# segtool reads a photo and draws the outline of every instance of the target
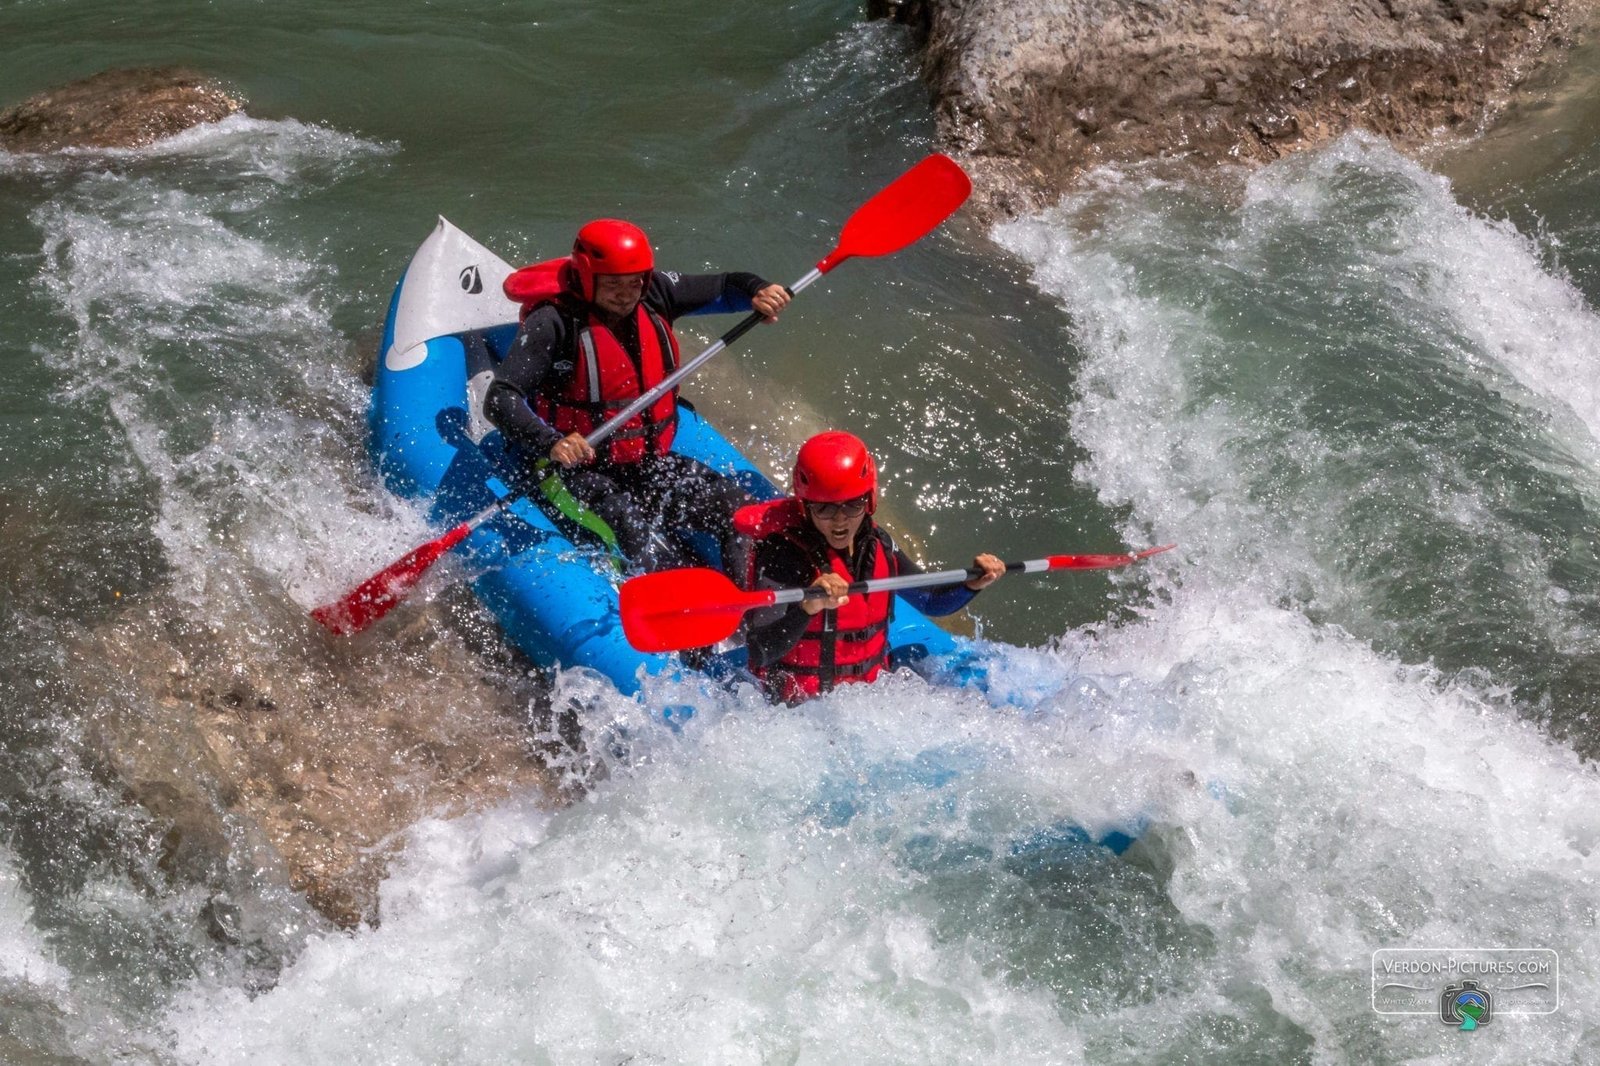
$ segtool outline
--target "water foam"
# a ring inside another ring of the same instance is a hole
[[[238,113],[213,123],[205,123],[139,148],[70,148],[48,153],[12,153],[0,150],[0,172],[52,177],[74,177],[91,168],[130,167],[147,162],[194,162],[238,180],[264,178],[278,185],[300,185],[309,180],[334,178],[365,160],[397,151],[397,146],[294,119],[265,120]]]
[[[1592,886],[1600,833],[1600,782],[1568,752],[1475,693],[1396,662],[1297,614],[1218,586],[1191,574],[1138,624],[1070,634],[1047,649],[994,651],[997,669],[1057,680],[1057,693],[1026,712],[905,678],[830,696],[797,713],[662,681],[637,705],[576,674],[564,682],[630,752],[588,802],[555,814],[526,804],[417,827],[385,889],[379,929],[317,939],[271,991],[253,998],[217,985],[195,985],[166,1022],[180,1056],[191,1062],[528,1061],[899,1061],[1142,1062],[1180,1052],[1392,1062],[1448,1052],[1461,1037],[1432,1021],[1387,1023],[1369,1011],[1368,957],[1377,946],[1482,944],[1556,947],[1568,1003],[1582,1003],[1595,988]],[[1580,1010],[1497,1032],[1495,1062],[1569,1058],[1587,1039]],[[1062,849],[1048,831],[1065,823],[1104,826],[1142,812],[1157,824],[1129,859]],[[674,734],[647,708],[688,702],[699,712]]]
[[[1588,592],[1600,571],[1582,514],[1600,502],[1597,453],[1582,385],[1597,354],[1600,324],[1568,282],[1540,270],[1536,248],[1506,226],[1476,218],[1450,199],[1448,186],[1381,144],[1354,137],[1248,177],[1238,194],[1122,178],[1070,198],[1043,218],[1003,227],[998,236],[1035,265],[1038,284],[1065,300],[1087,357],[1071,415],[1072,437],[1090,452],[1078,471],[1110,506],[1127,506],[1216,574],[1285,599],[1409,659],[1435,659],[1451,670],[1483,668],[1536,705],[1550,692],[1563,729],[1581,720],[1588,704],[1576,693],[1600,649],[1600,601]]]
[[[1335,492],[1292,498],[1294,475],[1337,471],[1341,441],[1315,419],[1317,396],[1293,377],[1303,366],[1346,341],[1391,345],[1397,362],[1446,363],[1496,390],[1540,433],[1579,395],[1558,387],[1519,389],[1513,376],[1539,383],[1537,368],[1501,356],[1539,346],[1567,380],[1584,376],[1595,352],[1596,318],[1569,284],[1540,270],[1537,249],[1513,229],[1475,217],[1450,199],[1448,184],[1371,138],[1355,136],[1249,176],[1237,206],[1213,194],[1107,174],[1101,188],[1069,199],[1042,219],[1001,228],[999,237],[1035,264],[1037,283],[1066,301],[1090,358],[1073,418],[1074,436],[1090,443],[1094,458],[1081,470],[1111,503],[1134,503],[1140,515],[1203,545],[1211,568],[1236,557],[1240,579],[1278,574],[1273,561],[1312,546],[1313,528],[1335,526],[1343,502]],[[1452,495],[1450,454],[1431,454],[1433,496],[1467,525],[1485,518],[1484,500]],[[1590,491],[1581,462],[1559,451],[1564,444],[1586,457],[1594,442],[1581,430],[1544,441],[1543,462]],[[1315,303],[1338,309],[1360,300],[1377,310],[1381,321],[1312,317]],[[1556,321],[1566,342],[1542,345],[1516,335],[1519,327]],[[1292,332],[1309,321],[1324,334]],[[1386,331],[1375,339],[1356,335],[1373,327]],[[1322,522],[1306,521],[1320,505]]]
[[[1270,225],[1272,216],[1286,208],[1316,215],[1318,191],[1334,189],[1351,169],[1376,170],[1396,185],[1407,202],[1406,214],[1374,259],[1394,285],[1406,288],[1412,298],[1449,316],[1463,337],[1461,359],[1512,378],[1522,388],[1504,388],[1512,402],[1541,409],[1554,419],[1564,439],[1592,465],[1600,454],[1600,388],[1594,384],[1600,363],[1600,319],[1570,279],[1548,269],[1545,249],[1507,222],[1478,216],[1454,200],[1449,181],[1369,138],[1354,135],[1325,152],[1310,154],[1299,166],[1257,174],[1248,184],[1244,214]]]
[[[44,198],[29,216],[43,237],[38,289],[66,325],[32,349],[58,382],[51,400],[72,413],[87,438],[108,431],[114,454],[73,495],[91,501],[109,485],[108,512],[149,490],[154,512],[133,510],[105,523],[112,536],[155,540],[171,581],[143,601],[158,618],[143,627],[136,612],[92,633],[48,623],[60,671],[29,711],[53,719],[49,778],[65,809],[83,810],[82,839],[46,840],[39,863],[71,893],[43,920],[60,940],[71,987],[17,1001],[21,1018],[42,1028],[34,1048],[69,1044],[83,1054],[161,1058],[134,1032],[137,1018],[182,974],[247,988],[273,969],[272,955],[291,952],[306,902],[283,887],[282,862],[252,825],[224,807],[206,740],[207,703],[234,681],[266,676],[304,641],[304,608],[352,580],[370,558],[392,559],[427,528],[421,517],[377,491],[359,440],[368,395],[351,367],[341,367],[347,342],[332,323],[337,275],[317,248],[288,239],[273,214],[388,151],[387,147],[291,121],[269,123],[239,118],[136,152],[25,161],[43,177]],[[227,635],[216,643],[236,657],[230,675],[188,688],[182,680],[210,654],[197,631]],[[81,767],[135,769],[144,758],[152,769],[102,789]],[[112,684],[96,672],[123,653],[142,666]],[[0,911],[26,929],[33,918],[0,902]],[[315,684],[312,662],[283,683]],[[225,850],[210,867],[200,853],[214,843]],[[121,739],[139,750],[96,750]],[[94,1025],[53,1023],[80,1014]],[[154,812],[129,802],[130,790]]]
[[[1562,953],[1566,1003],[1581,1003],[1595,986],[1593,919],[1585,898],[1596,875],[1595,772],[1526,721],[1506,687],[1479,672],[1460,679],[1377,652],[1344,627],[1382,635],[1388,596],[1412,574],[1470,585],[1476,572],[1451,573],[1449,557],[1405,556],[1409,522],[1463,529],[1482,556],[1506,567],[1504,623],[1593,632],[1551,592],[1550,557],[1513,501],[1479,479],[1465,448],[1514,448],[1511,472],[1558,477],[1563,490],[1595,499],[1587,395],[1557,385],[1592,365],[1596,319],[1567,282],[1540,270],[1536,248],[1505,226],[1477,219],[1450,200],[1447,186],[1385,147],[1359,136],[1249,177],[1242,198],[1113,175],[1041,218],[1001,227],[998,237],[1034,264],[1036,282],[1067,305],[1086,356],[1071,427],[1091,456],[1079,469],[1109,505],[1130,505],[1139,524],[1183,545],[1182,585],[1165,591],[1138,626],[1113,634],[1086,662],[1111,671],[1143,660],[1167,664],[1178,686],[1172,697],[1192,729],[1205,722],[1235,814],[1203,823],[1192,863],[1179,863],[1170,892],[1187,919],[1212,931],[1220,950],[1193,977],[1253,1034],[1246,1046],[1334,1060],[1403,1061],[1449,1053],[1455,1035],[1437,1024],[1383,1023],[1367,1008],[1366,957],[1377,946],[1547,946]],[[1334,354],[1344,345],[1387,348],[1399,381],[1494,424],[1531,423],[1531,432],[1474,439],[1467,424],[1461,451],[1439,449],[1411,423],[1383,425],[1328,419],[1327,410],[1357,389]],[[1502,1033],[1491,1061],[1564,1061],[1593,1043],[1574,1011]],[[1164,1000],[1118,1020],[1147,1034],[1149,1053],[1189,1040],[1196,1016]],[[1449,602],[1424,621],[1461,624],[1460,604]],[[1299,1036],[1275,1035],[1272,1019],[1287,1020]]]
[[[712,697],[694,684],[659,683],[646,699],[653,706],[694,701],[700,709],[679,734],[668,732],[650,711],[571,678],[569,691],[612,719],[614,738],[631,752],[589,801],[557,814],[513,806],[472,818],[419,825],[384,892],[382,926],[357,937],[323,939],[301,957],[273,991],[250,1001],[230,991],[198,987],[168,1020],[181,1055],[195,1062],[329,1061],[351,1054],[394,1061],[587,1061],[634,1055],[645,1061],[989,1061],[1077,1062],[1080,1046],[1049,987],[1026,980],[1027,954],[1103,949],[1121,930],[1073,930],[1073,914],[1086,908],[1129,914],[1127,937],[1144,944],[1146,934],[1130,916],[1162,907],[1149,874],[1076,850],[1069,859],[1035,838],[1062,821],[1092,825],[1199,799],[1171,756],[1152,749],[1149,730],[1105,717],[1099,737],[1066,713],[998,714],[976,695],[930,689],[911,677],[830,698],[797,715],[744,697]],[[1029,916],[1028,878],[1048,884],[1066,878],[1059,912]],[[1114,979],[1080,991],[1090,1004],[1131,994]],[[1093,904],[1071,886],[1086,867],[1100,871]]]
[[[1562,950],[1568,1002],[1583,1003],[1596,988],[1593,896],[1600,790],[1592,773],[1485,693],[1385,655],[1280,603],[1299,576],[1326,583],[1318,541],[1244,490],[1241,407],[1173,370],[1186,346],[1218,347],[1203,304],[1182,305],[1141,287],[1137,262],[1082,237],[1072,218],[1016,227],[1004,237],[1036,259],[1042,284],[1068,300],[1089,358],[1072,429],[1093,455],[1085,470],[1105,497],[1186,546],[1182,583],[1163,583],[1132,625],[1071,633],[1043,650],[991,649],[1007,686],[1030,695],[1028,712],[906,678],[832,696],[797,714],[663,680],[636,704],[577,674],[562,679],[629,750],[589,801],[555,814],[529,802],[417,827],[384,890],[379,928],[313,938],[272,989],[253,996],[225,981],[201,979],[179,995],[164,1023],[175,1054],[195,1062],[678,1061],[1146,1061],[1167,1054],[1395,1062],[1458,1051],[1460,1037],[1433,1023],[1383,1024],[1367,1011],[1366,955],[1378,945],[1529,942]],[[100,276],[73,245],[130,251],[120,229],[98,230],[102,210],[56,205],[40,214],[81,344],[57,366],[90,396],[106,396],[140,464],[162,485],[162,544],[200,597],[213,565],[262,567],[299,589],[335,586],[328,574],[293,576],[284,547],[306,536],[347,547],[397,526],[343,476],[294,464],[318,420],[263,403],[269,414],[207,413],[203,438],[179,443],[159,411],[172,387],[142,354],[149,344],[195,345],[195,373],[207,371],[206,347],[238,327],[267,348],[269,380],[308,380],[291,340],[330,337],[301,256],[263,247],[283,273],[254,310],[192,332],[184,310],[223,294],[175,254]],[[1593,1051],[1578,1011],[1497,1030],[1488,1058],[1541,1062]],[[1039,833],[1066,823],[1105,827],[1141,814],[1157,820],[1146,855],[1122,861],[1060,848]],[[190,251],[221,258],[258,251],[206,207],[174,196],[165,208],[196,212]],[[359,389],[348,381],[312,393],[318,411],[358,409]],[[1317,460],[1326,445],[1283,425],[1277,455]],[[666,731],[651,708],[689,703],[699,710],[679,734]],[[112,298],[126,287],[143,324],[119,323]],[[1309,218],[1325,188],[1313,180],[1294,187]],[[224,498],[244,532],[205,517]],[[1232,247],[1211,246],[1203,257],[1237,270]],[[1172,216],[1141,215],[1151,233]]]
[[[261,570],[286,583],[300,606],[310,606],[414,545],[427,528],[420,516],[389,501],[358,474],[360,449],[345,427],[360,426],[367,393],[355,376],[334,370],[331,357],[347,343],[330,322],[334,272],[309,249],[284,246],[249,221],[262,204],[331,179],[338,170],[385,152],[384,146],[290,120],[268,122],[238,116],[176,136],[138,154],[138,159],[203,161],[205,178],[167,171],[86,173],[36,210],[32,218],[45,235],[46,269],[40,283],[77,327],[71,342],[40,354],[62,376],[65,399],[103,404],[122,429],[138,469],[161,485],[156,533],[191,602],[228,602],[247,596],[239,577]]]
[[[53,959],[32,924],[32,906],[18,876],[15,858],[6,848],[0,846],[0,981],[17,981],[59,989],[65,986],[68,972]]]

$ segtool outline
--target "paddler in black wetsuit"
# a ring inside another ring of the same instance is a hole
[[[749,273],[682,275],[654,270],[653,253],[643,230],[625,221],[602,218],[580,228],[571,256],[548,276],[560,279],[552,289],[524,297],[525,318],[486,395],[485,415],[511,441],[535,457],[547,456],[564,468],[563,479],[571,493],[610,525],[625,556],[648,569],[656,562],[656,531],[699,530],[717,537],[726,560],[743,557],[731,515],[751,499],[737,483],[693,459],[670,452],[677,421],[676,387],[594,449],[584,437],[673,371],[679,364],[678,344],[670,324],[681,315],[708,310],[735,312],[755,309],[772,322],[791,298],[785,288]],[[518,274],[506,286],[512,294]]]
[[[834,689],[839,683],[872,682],[888,662],[894,597],[898,594],[927,615],[939,616],[957,611],[1006,572],[1005,562],[990,554],[976,555],[972,566],[983,574],[964,582],[934,588],[846,595],[849,583],[923,572],[873,520],[878,498],[877,470],[865,443],[847,432],[831,431],[813,437],[800,448],[794,468],[792,497],[744,509],[737,518],[741,530],[757,539],[746,575],[730,574],[751,589],[820,586],[830,596],[749,612],[745,625],[749,667],[773,698],[794,704]]]

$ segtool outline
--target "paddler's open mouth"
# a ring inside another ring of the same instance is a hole
[[[850,546],[852,538],[851,523],[847,522],[843,525],[838,527],[830,525],[822,530],[831,547],[842,550]]]

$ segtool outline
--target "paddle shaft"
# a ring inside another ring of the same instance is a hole
[[[701,353],[684,364],[600,426],[586,435],[585,440],[592,447],[604,440],[709,360],[734,343],[766,317],[759,312],[752,312]],[[823,270],[814,268],[786,290],[793,297],[823,276]]]
[[[689,568],[645,574],[628,580],[620,589],[619,610],[625,635],[635,649],[646,652],[668,652],[713,645],[737,632],[746,611],[789,604],[829,595],[820,587],[744,590],[719,571],[706,568]],[[1007,572],[1033,573],[1071,569],[1106,569],[1124,566],[1171,549],[1172,544],[1121,554],[1068,554],[1002,564]],[[847,593],[892,592],[920,587],[945,586],[982,577],[986,571],[978,567],[859,581],[846,585]]]
[[[986,571],[975,567],[867,580],[850,583],[846,590],[847,594],[881,592],[955,584],[982,577]],[[1081,557],[1069,555],[1060,555],[1031,560],[1006,562],[1005,572],[1039,573],[1055,569],[1074,568],[1072,561]],[[826,598],[829,593],[817,586],[771,591],[772,597],[768,605],[797,603],[807,599]],[[1139,553],[1126,558],[1131,562],[1142,557],[1147,553]]]
[[[936,586],[964,582],[983,575],[984,571],[976,568],[951,570],[853,582],[847,586],[846,594],[857,594]],[[808,599],[826,598],[829,594],[817,585],[804,588],[789,589],[774,592],[773,605],[796,603]],[[1007,572],[1026,568],[1024,563],[1007,563]]]
[[[603,441],[709,360],[730,346],[765,318],[760,312],[752,312],[695,357],[684,364],[611,418],[585,436],[586,442],[592,447]],[[453,545],[520,498],[517,494],[509,494],[452,529],[448,536],[453,537]],[[820,269],[813,269],[787,289],[792,296],[799,293],[824,275]],[[548,463],[549,459],[540,459],[540,470]]]

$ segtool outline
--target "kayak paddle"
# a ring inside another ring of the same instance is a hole
[[[844,226],[837,246],[788,290],[795,295],[850,258],[882,256],[900,250],[932,231],[963,203],[971,191],[970,179],[952,159],[935,153],[917,163],[857,209]],[[436,560],[521,496],[510,492],[490,506],[431,541],[406,554],[335,601],[312,610],[312,617],[335,634],[348,635],[364,630],[400,603]],[[591,448],[607,438],[661,396],[764,319],[762,313],[754,311],[697,356],[686,363],[585,437]]]
[[[732,635],[738,628],[746,611],[826,596],[820,587],[744,591],[719,571],[703,568],[687,568],[642,575],[624,582],[620,595],[620,612],[625,634],[634,649],[644,652],[668,652],[712,645]],[[1172,543],[1127,554],[1056,555],[1034,560],[1006,562],[1006,572],[1039,573],[1054,570],[1106,569],[1124,566],[1176,547]],[[970,568],[859,581],[848,585],[849,594],[867,593],[949,585],[983,576],[982,569]]]

